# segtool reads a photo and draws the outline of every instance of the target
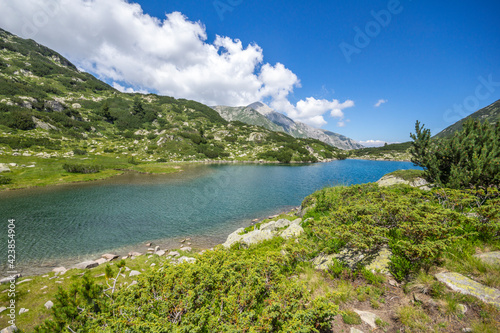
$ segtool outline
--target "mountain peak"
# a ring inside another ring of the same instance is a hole
[[[251,108],[255,110],[261,114],[266,116],[274,112],[276,112],[275,111],[265,104],[259,101],[260,102],[255,102],[247,106],[249,108]]]

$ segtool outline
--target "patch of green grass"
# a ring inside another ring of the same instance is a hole
[[[97,180],[109,178],[124,172],[116,169],[125,169],[127,165],[123,160],[100,156],[94,156],[88,159],[76,158],[51,158],[47,159],[35,157],[13,156],[0,156],[0,163],[16,163],[19,167],[12,167],[9,176],[12,180],[9,184],[0,185],[0,190],[22,188],[45,186]],[[66,163],[74,163],[91,165],[96,164],[103,166],[103,170],[98,173],[89,174],[67,173],[62,166]],[[35,167],[27,167],[33,165]]]
[[[177,164],[169,163],[146,163],[148,164],[143,164],[135,165],[129,168],[129,169],[140,172],[154,174],[166,174],[178,172],[182,171],[182,167]]]
[[[428,326],[431,320],[424,310],[418,306],[407,305],[401,307],[397,309],[397,316],[404,328],[410,332],[428,332],[429,328]]]
[[[389,175],[399,178],[401,178],[407,181],[413,181],[417,178],[423,178],[424,174],[424,170],[416,170],[412,169],[410,170],[397,170],[388,174]]]
[[[345,304],[351,302],[354,298],[356,294],[355,288],[350,282],[343,280],[339,280],[335,282],[334,290],[327,296],[337,305],[341,304]]]
[[[362,322],[360,317],[357,313],[352,310],[346,310],[341,313],[342,317],[344,323],[350,325],[358,325]]]

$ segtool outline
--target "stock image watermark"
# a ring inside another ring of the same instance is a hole
[[[224,14],[227,12],[231,12],[239,5],[244,1],[242,0],[215,0],[214,2],[213,0],[213,5],[218,15],[220,20],[223,21],[224,19]]]
[[[52,20],[56,18],[56,17],[62,9],[64,5],[68,4],[70,0],[60,0],[56,1],[47,1],[42,5],[40,6],[39,10],[34,13],[31,17],[23,17],[22,36],[25,38],[34,38],[38,33],[42,29]]]
[[[9,219],[7,226],[7,233],[8,238],[7,247],[7,273],[9,276],[8,280],[9,288],[7,290],[7,294],[9,301],[7,308],[7,315],[9,318],[8,322],[12,327],[16,327],[16,281],[18,274],[16,268],[16,242],[15,219]]]
[[[489,98],[500,86],[500,81],[495,82],[493,79],[493,75],[489,74],[486,78],[482,76],[478,77],[479,84],[475,87],[474,93],[468,96],[463,100],[461,104],[455,104],[444,112],[443,117],[444,120],[449,123],[454,123],[464,118],[472,113],[477,111],[481,107],[480,102]]]
[[[382,29],[388,27],[392,21],[394,16],[401,14],[403,12],[404,8],[400,0],[389,0],[387,4],[386,8],[378,11],[372,10],[370,14],[373,20],[368,21],[364,26],[364,30],[356,25],[353,29],[356,33],[352,43],[348,43],[344,41],[339,44],[339,47],[345,58],[347,63],[351,63],[353,54],[360,54],[362,50],[369,46],[372,40],[378,36],[382,31]],[[410,2],[413,0],[407,0]]]

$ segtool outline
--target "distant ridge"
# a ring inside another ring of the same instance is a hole
[[[349,150],[363,148],[363,146],[355,141],[343,135],[329,131],[316,128],[300,122],[296,122],[290,118],[281,113],[277,112],[262,102],[256,102],[246,106],[237,107],[219,106],[214,106],[213,109],[217,111],[223,118],[229,121],[237,120],[249,124],[261,126],[274,131],[281,131],[289,134],[297,138],[310,138],[317,139],[330,145],[345,150]]]
[[[442,138],[451,137],[454,132],[461,130],[464,122],[469,119],[474,119],[482,121],[487,121],[494,124],[500,121],[500,100],[497,101],[485,107],[462,119],[450,126],[435,135],[436,138]]]

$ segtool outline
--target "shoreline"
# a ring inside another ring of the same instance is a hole
[[[163,256],[167,255],[170,251],[181,251],[188,246],[192,254],[198,254],[222,244],[226,241],[228,236],[239,228],[244,227],[249,227],[266,220],[272,219],[284,214],[290,214],[298,211],[301,206],[293,206],[293,208],[285,209],[277,209],[273,215],[269,215],[253,218],[255,219],[245,219],[235,224],[234,228],[230,232],[226,232],[218,237],[198,235],[188,235],[181,237],[176,237],[152,240],[142,241],[136,244],[126,245],[112,249],[100,251],[92,253],[62,258],[47,258],[37,260],[42,264],[35,265],[32,259],[26,263],[19,266],[20,274],[19,278],[27,278],[39,276],[51,273],[55,269],[63,267],[67,270],[74,269],[77,264],[90,261],[97,261],[105,254],[111,253],[118,256],[117,260],[126,258],[133,259],[132,253],[139,253],[144,256],[154,255],[148,249],[158,247],[166,253]],[[36,267],[33,271],[38,271],[35,273],[23,274],[24,267]],[[108,261],[101,264],[105,264],[112,261]],[[0,275],[0,279],[5,278]]]
[[[80,180],[41,185],[30,185],[21,187],[7,188],[1,188],[0,193],[3,192],[41,188],[55,186],[60,186],[83,183],[88,183],[107,180],[112,178],[121,176],[128,172],[149,175],[164,175],[177,173],[185,171],[180,168],[173,172],[149,172],[130,169],[112,169],[110,170],[120,171],[120,173],[107,176],[103,178],[84,180]],[[248,161],[226,160],[206,160],[184,161],[177,161],[150,163],[145,163],[141,165],[144,165],[181,164],[179,165],[185,164],[186,166],[197,165],[226,164],[272,164],[279,165],[304,164],[327,163],[338,159],[328,159],[323,161],[313,162],[304,162],[292,161],[289,163],[281,163],[277,161]]]

